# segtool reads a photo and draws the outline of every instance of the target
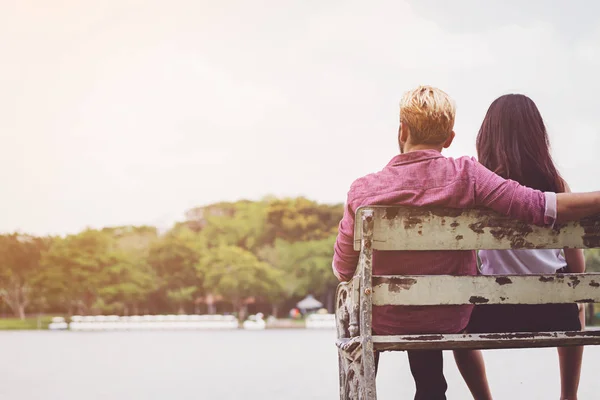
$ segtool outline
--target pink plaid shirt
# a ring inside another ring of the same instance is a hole
[[[516,182],[504,179],[485,168],[473,158],[463,157],[457,159],[447,158],[435,150],[424,150],[411,152],[394,157],[383,170],[356,180],[351,186],[335,246],[333,264],[334,272],[343,280],[350,280],[357,267],[359,253],[353,250],[353,234],[355,212],[360,206],[377,205],[434,206],[457,208],[488,207],[502,214],[538,225],[552,225],[556,218],[556,194],[545,193],[522,186]],[[461,332],[467,325],[473,306],[389,306],[373,307],[373,329],[376,334],[449,333]],[[374,275],[477,275],[475,251],[374,251],[373,270]]]

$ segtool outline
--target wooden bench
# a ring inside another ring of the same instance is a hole
[[[549,228],[538,227],[504,217],[488,210],[433,209],[379,206],[370,206],[357,209],[354,232],[355,250],[360,251],[359,263],[353,279],[338,286],[336,301],[337,344],[339,357],[340,399],[345,400],[376,400],[374,351],[402,351],[412,349],[456,349],[461,348],[484,349],[594,345],[600,344],[600,331],[472,334],[372,336],[372,306],[391,305],[530,304],[559,303],[587,303],[600,302],[600,274],[575,274],[508,276],[453,276],[441,275],[419,276],[372,276],[372,251],[411,250],[544,249],[577,248],[600,248],[600,216]]]

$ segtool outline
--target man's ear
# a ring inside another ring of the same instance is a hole
[[[398,135],[398,139],[400,143],[406,143],[408,139],[409,133],[409,128],[404,124],[400,123]]]
[[[445,142],[444,141],[443,148],[449,148],[452,143],[455,137],[455,132],[453,131],[451,131],[451,133]]]

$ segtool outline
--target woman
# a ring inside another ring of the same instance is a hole
[[[516,181],[525,186],[548,192],[568,192],[569,188],[556,169],[550,154],[548,135],[542,118],[534,102],[524,95],[510,94],[496,99],[490,106],[480,129],[476,142],[479,162],[502,177]],[[581,330],[584,326],[584,314],[577,304],[550,304],[546,305],[487,305],[475,307],[468,328],[469,333],[557,331],[570,331]],[[479,252],[481,263],[480,272],[485,275],[581,273],[585,270],[583,251],[576,249],[550,250],[487,250]],[[458,367],[474,397],[478,400],[491,398],[486,379],[484,362],[480,351],[463,351],[454,351]],[[561,384],[561,399],[576,400],[580,375],[583,346],[558,348]]]

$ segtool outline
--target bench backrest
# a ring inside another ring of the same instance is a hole
[[[340,333],[349,332],[350,336],[361,335],[372,336],[372,305],[448,305],[471,304],[506,304],[587,303],[600,302],[600,274],[578,274],[526,276],[451,276],[445,275],[423,276],[402,275],[394,276],[372,276],[373,251],[416,250],[532,249],[600,248],[600,216],[551,227],[540,227],[505,217],[490,210],[479,209],[415,208],[396,206],[370,206],[357,209],[355,221],[355,249],[361,251],[356,273],[351,283],[338,289],[338,308],[355,309],[361,317],[348,318],[347,325]]]
[[[600,218],[595,217],[556,226],[552,228],[536,226],[502,216],[490,210],[480,209],[433,209],[381,206],[361,207],[357,212],[355,231],[355,249],[360,251],[363,238],[369,253],[373,250],[450,250],[595,248],[600,247]],[[372,300],[375,305],[531,304],[576,302],[580,303],[600,301],[600,276],[593,274],[580,274],[565,276],[547,277],[534,275],[514,277],[485,276],[469,277],[443,276],[376,276],[372,278],[373,294]]]
[[[354,234],[354,247],[358,252],[361,248],[361,240],[366,229],[372,231],[372,248],[376,250],[430,250],[529,249],[594,248],[600,247],[600,217],[589,218],[560,225],[556,224],[554,228],[536,226],[500,215],[490,210],[482,209],[415,208],[395,206],[372,206],[359,208],[356,214]]]
[[[591,248],[600,247],[600,218],[596,217],[552,227],[539,227],[505,217],[490,210],[478,209],[463,210],[438,208],[434,209],[400,207],[372,206],[360,208],[357,212],[355,231],[355,249],[362,251],[359,266],[362,289],[371,294],[373,305],[428,305],[451,304],[525,304],[587,302],[600,301],[600,276],[585,274],[549,277],[532,275],[515,277],[497,276],[378,276],[372,277],[372,250],[446,250]]]

